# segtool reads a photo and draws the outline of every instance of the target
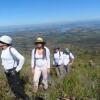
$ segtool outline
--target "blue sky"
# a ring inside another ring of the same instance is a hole
[[[80,21],[85,20],[96,20],[100,19],[100,0],[0,0],[0,26],[18,25],[35,24],[47,23],[64,22]]]

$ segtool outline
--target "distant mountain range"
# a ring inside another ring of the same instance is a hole
[[[77,28],[82,28],[80,27],[84,28],[82,27],[87,28],[91,27],[96,28],[100,28],[100,20],[95,20],[97,21],[88,21],[74,22],[70,23],[64,22],[66,23],[59,23],[47,24],[41,25],[43,24],[39,25],[27,25],[13,26],[4,27],[0,27],[0,34],[5,34],[3,33],[7,34],[5,33],[10,34],[18,32],[25,32],[23,31],[27,32],[25,31],[30,32],[28,31],[35,32],[43,32],[47,30],[54,30],[63,32],[67,30]]]

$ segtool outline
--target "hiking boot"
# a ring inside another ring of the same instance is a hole
[[[44,90],[47,90],[48,89],[48,85],[44,85]]]

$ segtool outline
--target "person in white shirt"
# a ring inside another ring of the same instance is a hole
[[[67,74],[68,73],[70,72],[70,67],[73,63],[75,58],[73,54],[72,54],[68,48],[67,48],[63,50],[63,64],[65,68]]]
[[[22,85],[23,85],[19,76],[19,71],[21,70],[24,63],[24,58],[15,48],[11,46],[12,44],[12,38],[10,36],[4,35],[5,36],[1,36],[0,39],[0,48],[2,48],[1,56],[2,64],[3,68],[4,66],[5,73],[8,80],[9,86],[10,86],[13,93],[15,94],[16,98],[16,99],[21,98],[24,100],[28,100],[28,97],[25,93]]]
[[[33,76],[33,84],[34,92],[37,92],[39,83],[39,79],[40,79],[42,73],[42,79],[43,77],[42,82],[42,83],[44,86],[45,91],[48,87],[48,76],[50,72],[50,53],[49,49],[45,46],[45,42],[43,38],[39,37],[38,37],[35,42],[35,46],[37,46],[32,50],[32,54],[31,65]]]
[[[55,47],[57,48],[54,48],[54,53],[53,58],[54,56],[53,60],[53,64],[55,67],[57,76],[59,77],[63,77],[65,73],[64,71],[63,60],[63,52],[59,50],[61,49],[59,47]]]

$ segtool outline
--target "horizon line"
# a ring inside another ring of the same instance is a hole
[[[35,24],[37,23],[31,24],[32,23],[28,24],[23,24],[9,25],[0,25],[0,28],[8,27],[12,27],[25,26],[37,26],[46,25],[59,24],[64,24],[64,23],[68,24],[80,22],[87,22],[85,21],[89,22],[96,21],[100,21],[100,19],[86,19],[88,20],[84,20],[70,21],[64,21],[50,22],[39,23]]]

